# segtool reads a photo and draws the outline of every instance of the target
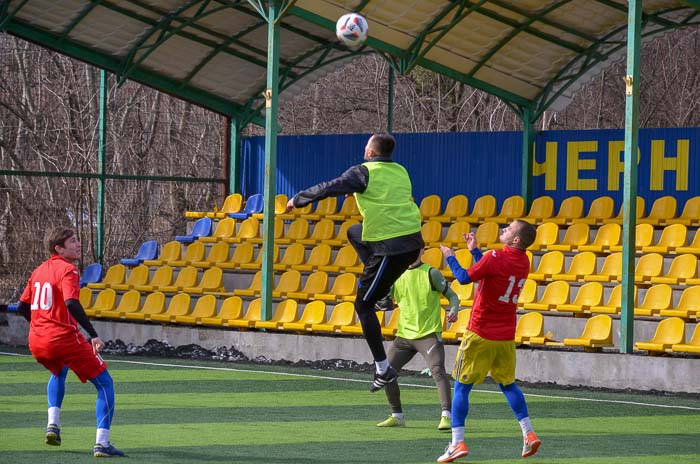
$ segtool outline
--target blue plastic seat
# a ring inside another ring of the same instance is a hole
[[[12,303],[7,305],[7,310],[10,312],[17,312],[19,303]]]
[[[189,235],[176,236],[175,240],[182,243],[191,243],[195,240],[200,237],[206,236],[210,236],[212,232],[212,222],[211,218],[205,217],[196,221],[193,227],[191,234]]]
[[[85,286],[90,283],[96,283],[101,282],[102,278],[102,265],[99,263],[90,263],[81,274],[80,279],[80,286],[81,288]]]
[[[125,258],[120,260],[120,263],[126,266],[136,266],[142,264],[144,260],[152,260],[156,258],[158,254],[159,250],[158,242],[155,240],[148,240],[150,241],[143,242],[134,258]]]
[[[264,198],[262,194],[254,194],[249,197],[246,202],[244,209],[239,213],[230,213],[228,216],[237,219],[245,219],[254,214],[260,214],[263,210],[264,202]]]

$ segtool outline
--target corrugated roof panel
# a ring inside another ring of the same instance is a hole
[[[81,0],[65,0],[61,2],[57,2],[45,0],[37,0],[25,4],[19,12],[18,17],[31,24],[55,33],[60,33],[78,16],[79,12],[88,2]],[[9,6],[9,11],[13,11],[13,6]]]
[[[176,79],[184,79],[189,73],[206,55],[212,51],[212,48],[178,36],[172,36],[154,49],[144,49],[136,54],[135,60],[139,60],[144,54],[151,52],[142,63],[144,67],[163,74],[167,74]]]
[[[191,84],[205,89],[218,95],[225,96],[240,104],[244,104],[250,97],[252,92],[258,88],[264,87],[266,80],[266,69],[242,64],[244,61],[229,55],[218,54],[191,80]]]
[[[97,8],[88,14],[89,20],[81,21],[70,33],[71,38],[87,46],[94,47],[113,56],[120,57],[125,57],[131,48],[137,45],[142,35],[147,29],[146,24],[124,15],[102,8]]]
[[[555,75],[562,66],[569,62],[576,54],[568,49],[558,46],[525,32],[521,33],[503,46],[501,50],[488,61],[488,65],[505,73],[509,73],[532,82],[546,81]]]

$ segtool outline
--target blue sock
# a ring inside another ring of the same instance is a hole
[[[499,383],[499,388],[500,388],[517,419],[519,421],[529,416],[526,402],[523,393],[515,383],[505,386]]]
[[[474,384],[465,384],[455,381],[454,386],[454,397],[452,403],[452,421],[451,423],[452,427],[464,427],[469,410],[469,394]]]
[[[110,429],[112,418],[114,413],[115,399],[114,388],[112,379],[106,368],[103,372],[96,377],[90,380],[95,386],[97,390],[96,411],[96,421],[98,429]]]
[[[68,367],[66,365],[59,374],[58,376],[52,374],[47,385],[48,408],[54,407],[61,408],[65,393],[65,384],[68,371]]]

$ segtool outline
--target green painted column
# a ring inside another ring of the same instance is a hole
[[[620,352],[625,353],[631,353],[634,348],[634,298],[635,294],[634,283],[635,249],[636,208],[637,186],[637,156],[638,148],[640,59],[642,16],[642,0],[630,0],[628,15],[627,54],[627,74],[625,78],[625,91],[626,109],[625,116],[624,173],[624,193],[623,234],[621,314],[620,321]]]
[[[225,152],[226,160],[225,167],[226,190],[226,195],[233,193],[240,193],[240,170],[241,162],[240,158],[241,154],[241,133],[242,129],[241,124],[238,118],[226,117],[226,124]]]
[[[534,155],[534,139],[535,133],[532,118],[532,112],[529,107],[525,107],[522,112],[521,119],[523,123],[522,156],[521,194],[525,201],[527,211],[532,201],[532,174]]]
[[[107,75],[105,69],[100,69],[100,90],[98,140],[98,161],[97,165],[98,173],[96,222],[97,227],[96,240],[96,247],[97,261],[102,263],[104,255],[104,220],[105,198],[105,186],[106,180],[105,175],[106,153],[106,121],[107,99],[108,88],[107,87]]]

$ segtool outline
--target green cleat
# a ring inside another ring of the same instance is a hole
[[[451,418],[449,418],[445,416],[441,416],[441,418],[438,426],[438,430],[441,431],[451,431]]]
[[[115,447],[110,443],[107,445],[95,444],[93,448],[93,457],[124,457],[125,453]]]
[[[375,425],[378,427],[401,427],[405,426],[405,419],[400,419],[393,416],[389,416],[387,419]]]

